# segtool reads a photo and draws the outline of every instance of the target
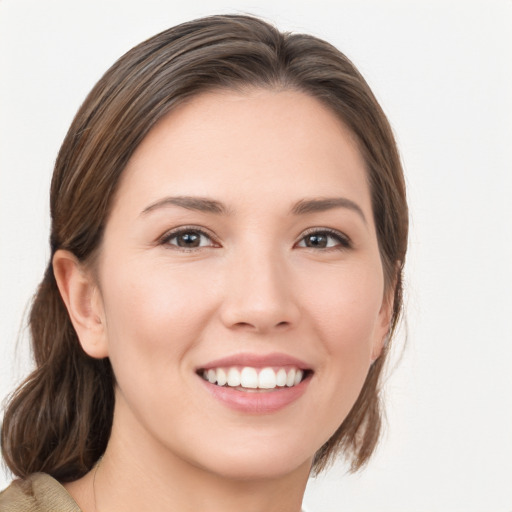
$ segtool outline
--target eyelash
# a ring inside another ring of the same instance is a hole
[[[352,248],[352,243],[349,237],[338,231],[328,228],[311,228],[301,235],[301,237],[296,245],[297,245],[304,241],[307,237],[312,235],[323,236],[336,240],[336,244],[329,247],[315,248],[314,247],[302,246],[303,247],[315,250],[321,250],[325,251],[336,250],[344,250]]]
[[[220,246],[215,240],[213,236],[203,228],[201,228],[194,226],[183,226],[170,231],[169,231],[160,238],[159,243],[161,245],[168,245],[178,250],[189,252],[196,251],[203,248],[208,247],[218,247]],[[181,247],[176,244],[171,244],[170,241],[180,236],[187,234],[194,234],[200,237],[206,237],[210,242],[210,244],[206,246],[188,247]]]
[[[163,235],[159,241],[159,245],[167,245],[179,250],[186,252],[192,252],[207,247],[221,247],[211,234],[202,228],[194,226],[184,226],[170,231]],[[302,234],[295,246],[303,247],[308,249],[325,251],[350,249],[352,245],[351,239],[339,231],[327,228],[311,228]],[[207,246],[201,245],[193,247],[183,247],[169,243],[174,239],[187,234],[194,234],[200,237],[199,243],[201,243],[201,238],[205,237],[211,242]],[[336,240],[335,244],[330,246],[317,248],[305,245],[305,241],[307,237],[312,235],[321,236]],[[303,241],[304,245],[300,245]]]

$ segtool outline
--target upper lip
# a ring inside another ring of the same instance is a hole
[[[261,354],[240,353],[214,360],[198,367],[198,369],[205,370],[223,367],[241,366],[259,368],[292,366],[304,370],[310,370],[311,368],[307,363],[295,357],[282,353]]]

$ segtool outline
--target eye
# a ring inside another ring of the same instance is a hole
[[[169,232],[161,238],[161,245],[169,245],[181,249],[194,249],[206,247],[217,247],[218,245],[213,241],[211,236],[206,233],[202,230],[197,228],[186,228],[182,228]]]
[[[351,244],[350,239],[346,236],[339,232],[334,230],[320,229],[316,229],[308,232],[301,238],[297,245],[298,247],[302,247],[316,249],[333,249],[337,248],[342,249],[350,248]]]

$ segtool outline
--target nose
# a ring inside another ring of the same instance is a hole
[[[291,271],[286,266],[274,253],[253,252],[249,254],[240,255],[230,263],[227,273],[226,286],[224,298],[220,313],[222,321],[226,327],[262,334],[289,329],[297,324],[300,316],[300,312]]]

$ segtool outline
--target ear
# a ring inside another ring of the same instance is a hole
[[[60,293],[65,304],[83,350],[91,357],[100,359],[108,356],[108,349],[105,318],[103,304],[100,291],[91,272],[86,270],[71,252],[62,250],[57,250],[53,258],[53,270]]]
[[[380,356],[388,340],[388,337],[391,325],[391,320],[393,315],[395,288],[394,284],[385,292],[378,316],[374,340],[371,357],[371,363],[375,362]]]

